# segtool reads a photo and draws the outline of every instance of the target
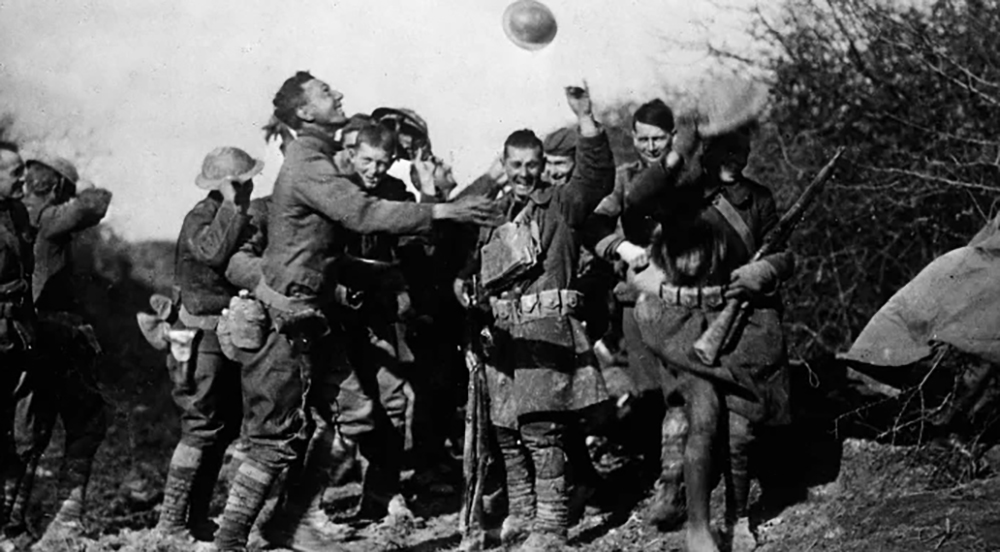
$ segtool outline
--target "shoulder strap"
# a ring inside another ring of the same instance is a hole
[[[749,255],[753,256],[756,251],[756,244],[753,236],[751,230],[732,204],[721,193],[716,195],[713,201],[713,205],[736,232],[747,247]]]

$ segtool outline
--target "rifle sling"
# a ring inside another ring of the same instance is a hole
[[[721,194],[721,193],[716,195],[713,201],[713,206],[727,221],[736,232],[744,243],[750,256],[754,255],[757,249],[751,230],[732,204]]]

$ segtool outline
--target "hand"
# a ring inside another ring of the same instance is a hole
[[[433,219],[438,220],[451,220],[463,223],[471,223],[483,226],[495,226],[498,218],[492,201],[482,196],[467,196],[452,202],[433,204]]]
[[[501,178],[507,176],[504,167],[503,158],[502,154],[498,154],[488,169],[486,174],[493,180],[499,182]]]
[[[441,191],[446,197],[451,191],[457,187],[457,183],[453,175],[452,167],[441,159],[435,158],[435,168],[433,172],[435,190]]]
[[[436,195],[437,191],[435,180],[435,172],[436,166],[433,157],[426,159],[413,159],[412,166],[416,174],[417,179],[416,183],[423,194],[431,196]]]
[[[253,188],[252,180],[241,184],[226,179],[220,186],[219,190],[224,200],[244,209],[248,208]]]
[[[234,204],[236,204],[237,190],[233,181],[226,180],[221,183],[218,189],[224,200]]]
[[[584,118],[592,116],[593,111],[592,102],[590,97],[589,88],[585,80],[582,87],[568,86],[565,88],[567,100],[570,108],[578,118]]]
[[[414,317],[415,313],[413,309],[411,299],[409,293],[406,291],[401,291],[396,294],[397,314],[399,320],[407,320]]]
[[[761,260],[753,262],[738,268],[731,273],[730,288],[726,294],[727,299],[748,299],[755,295],[771,291],[777,285],[777,271],[769,262]]]
[[[640,271],[629,270],[627,276],[627,282],[635,288],[638,292],[652,295],[659,297],[661,286],[666,280],[666,276],[664,272],[654,265],[648,265],[646,268]]]
[[[465,280],[457,277],[453,282],[453,293],[456,299],[462,308],[468,309],[471,304],[471,298],[469,294]]]
[[[616,252],[620,258],[627,263],[632,270],[637,271],[641,270],[648,266],[649,260],[647,250],[628,241],[624,241],[617,247]]]

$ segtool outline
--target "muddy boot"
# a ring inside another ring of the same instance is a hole
[[[188,528],[188,516],[194,481],[199,466],[204,456],[203,450],[180,441],[176,447],[171,460],[164,489],[164,497],[158,522],[155,529],[164,539],[191,543],[195,540]]]
[[[344,526],[332,522],[319,507],[323,491],[329,481],[331,464],[334,459],[332,452],[333,431],[322,423],[314,433],[304,462],[290,471],[286,479],[286,489],[272,516],[261,528],[261,536],[273,547],[286,548],[300,552],[319,552],[337,549],[345,537],[349,535]]]
[[[683,524],[686,514],[684,490],[684,449],[688,428],[686,416],[682,407],[672,407],[667,410],[662,424],[661,445],[661,473],[655,484],[655,493],[647,515],[647,523],[656,527],[662,531],[672,531],[678,529]]]
[[[521,434],[530,453],[535,469],[536,513],[532,527],[532,535],[519,550],[523,552],[553,552],[565,550],[569,523],[569,492],[566,474],[567,468],[567,460],[565,451],[567,446],[567,424],[551,421],[540,421],[522,424]]]
[[[500,539],[503,544],[509,546],[521,541],[528,536],[536,511],[536,501],[534,485],[534,470],[527,450],[522,442],[518,431],[506,428],[496,427],[497,441],[505,463],[508,504],[508,513],[501,526]]]
[[[62,477],[61,486],[64,498],[54,518],[49,524],[41,538],[31,549],[38,552],[62,549],[76,549],[75,543],[83,536],[83,529],[82,520],[86,495],[92,464],[92,458],[72,458],[66,460],[62,470]]]
[[[245,550],[251,527],[260,512],[277,476],[274,472],[260,465],[248,457],[240,466],[230,486],[229,494],[220,526],[215,538],[215,547],[218,552],[241,552]]]

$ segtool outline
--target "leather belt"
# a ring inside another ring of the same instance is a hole
[[[676,286],[664,283],[660,289],[660,298],[669,304],[691,308],[704,307],[714,309],[723,307],[726,303],[725,292],[729,290],[727,286],[710,286],[704,287]]]
[[[496,299],[491,299],[491,310],[499,323],[514,324],[546,318],[569,316],[576,313],[583,303],[583,296],[580,292],[573,290],[548,290],[536,294],[524,295],[519,298],[510,300]]]
[[[179,310],[178,319],[188,328],[195,328],[210,331],[216,331],[220,317],[219,315],[196,315],[192,314],[182,305]]]
[[[267,306],[278,311],[289,312],[294,312],[320,308],[320,301],[314,297],[305,298],[301,297],[288,297],[278,292],[269,286],[264,282],[264,278],[260,278],[257,286],[253,292],[253,296]]]

